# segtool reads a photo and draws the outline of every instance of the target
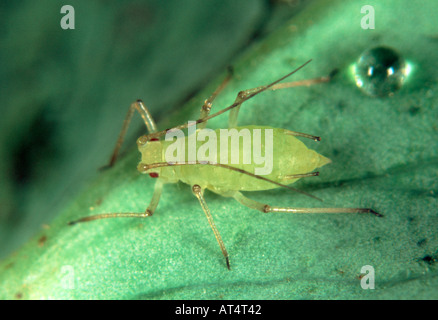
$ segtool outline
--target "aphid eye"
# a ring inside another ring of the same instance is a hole
[[[149,173],[150,177],[153,178],[158,178],[159,176],[159,174],[157,173]]]
[[[159,141],[159,139],[157,138],[153,138],[148,141]]]

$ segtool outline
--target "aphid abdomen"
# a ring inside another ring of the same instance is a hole
[[[212,162],[215,158],[216,163],[226,164],[283,184],[290,184],[299,179],[291,179],[286,176],[308,173],[330,162],[327,158],[308,148],[299,140],[293,136],[285,134],[286,130],[262,126],[236,127],[234,132],[227,129],[218,129],[209,134],[216,137],[215,147],[216,157],[212,157],[206,150],[213,151],[204,144],[211,143],[207,137],[204,141],[196,141],[196,160]],[[190,185],[197,184],[204,188],[221,193],[232,190],[247,191],[265,190],[279,187],[269,182],[257,179],[252,176],[243,174],[226,168],[200,164],[174,167],[176,176],[182,181]],[[189,139],[185,138],[186,160],[189,161]],[[167,148],[171,142],[165,142]],[[192,152],[191,160],[195,159]]]

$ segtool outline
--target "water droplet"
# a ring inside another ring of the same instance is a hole
[[[366,51],[361,55],[354,67],[354,75],[357,86],[363,90],[367,94],[371,96],[376,96],[383,97],[392,95],[401,88],[409,72],[409,66],[404,59],[393,49],[386,47],[377,47]]]

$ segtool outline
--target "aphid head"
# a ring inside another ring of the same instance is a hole
[[[137,168],[141,173],[145,173],[149,174],[153,178],[158,178],[160,174],[160,168],[149,168],[148,165],[150,164],[162,162],[162,144],[158,139],[154,138],[150,140],[147,140],[147,136],[141,136],[137,141],[138,149],[142,155],[141,160]]]

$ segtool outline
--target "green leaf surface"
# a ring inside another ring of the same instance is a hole
[[[385,215],[383,219],[363,214],[265,214],[245,208],[232,200],[206,191],[205,197],[230,255],[231,272],[227,268],[204,214],[189,186],[182,184],[166,185],[156,213],[147,219],[110,219],[69,226],[67,222],[88,215],[107,212],[144,212],[152,195],[154,180],[137,172],[138,152],[133,150],[111,169],[106,171],[41,233],[0,265],[0,298],[61,299],[375,299],[438,298],[437,262],[438,246],[437,230],[438,110],[436,95],[437,45],[437,7],[430,2],[392,0],[383,2],[367,1],[375,7],[376,25],[374,30],[361,29],[361,4],[355,1],[320,1],[314,3],[272,36],[251,48],[235,64],[235,76],[213,106],[216,111],[232,103],[238,91],[272,82],[312,57],[312,63],[295,75],[295,80],[327,75],[334,69],[340,70],[332,82],[315,86],[265,92],[244,104],[240,112],[240,124],[269,125],[321,136],[322,142],[304,141],[309,146],[334,161],[320,170],[320,176],[301,180],[294,186],[325,200],[323,204],[310,198],[281,189],[245,194],[252,198],[277,206],[310,207],[370,207]],[[377,98],[368,96],[358,89],[351,74],[351,66],[364,51],[379,45],[392,47],[411,63],[412,71],[400,91],[389,97]],[[222,79],[218,79],[160,125],[162,129],[197,118],[200,106]],[[361,268],[368,265],[375,269],[375,290],[361,288]],[[228,118],[224,115],[209,121],[209,128],[225,127]]]

